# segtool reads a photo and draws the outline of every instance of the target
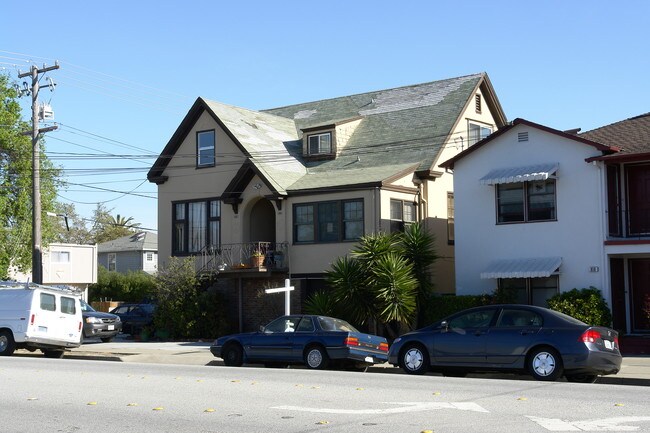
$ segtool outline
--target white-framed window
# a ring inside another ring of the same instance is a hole
[[[546,180],[503,184],[498,184],[496,189],[497,201],[497,224],[547,221],[556,221],[556,191],[554,178]]]
[[[454,245],[455,241],[455,227],[454,225],[455,211],[454,192],[447,192],[447,227],[448,241],[448,245]]]
[[[108,270],[111,271],[115,271],[116,269],[116,253],[108,253]]]
[[[70,263],[70,252],[68,251],[53,251],[50,253],[51,257],[51,262],[54,263]]]
[[[390,199],[390,233],[404,231],[405,226],[416,221],[417,219],[416,208],[416,204],[410,201],[407,201],[395,199]]]
[[[492,127],[488,125],[481,124],[472,122],[468,122],[468,135],[469,139],[468,141],[468,145],[471,146],[490,135],[492,132]]]
[[[215,130],[210,130],[208,131],[199,131],[196,136],[197,144],[197,167],[207,167],[215,165]]]
[[[146,261],[149,262],[153,261],[153,253],[151,252],[147,252],[146,255]]]
[[[309,155],[332,154],[332,135],[330,131],[326,133],[314,134],[308,136],[308,147]]]

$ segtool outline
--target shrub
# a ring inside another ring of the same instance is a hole
[[[612,319],[610,311],[600,291],[593,287],[574,290],[558,294],[548,300],[548,306],[549,308],[566,314],[593,326],[611,326]]]
[[[97,283],[89,285],[89,301],[112,300],[137,303],[150,298],[154,295],[156,286],[155,277],[143,271],[130,271],[124,274],[113,271],[109,271],[101,265],[98,270],[98,278]]]

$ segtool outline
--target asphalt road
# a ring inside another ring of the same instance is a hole
[[[220,366],[168,365],[28,357],[0,358],[0,423],[2,431],[11,432],[190,432],[364,432],[505,432],[590,431],[650,431],[650,394],[647,387],[593,384],[545,383],[531,381],[396,375],[296,369],[232,368]]]

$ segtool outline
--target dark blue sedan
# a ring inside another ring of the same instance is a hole
[[[324,316],[306,315],[291,315],[278,318],[256,332],[236,334],[218,338],[210,348],[213,355],[222,358],[226,366],[240,366],[245,363],[262,363],[268,366],[283,366],[291,364],[303,364],[312,369],[326,369],[333,361],[362,368],[373,364],[386,362],[388,358],[388,343],[384,337],[361,333],[344,320]]]
[[[599,375],[615,374],[620,370],[622,359],[618,344],[618,332],[606,327],[590,326],[574,318],[550,309],[526,305],[493,305],[465,310],[422,329],[403,335],[395,340],[390,349],[389,362],[411,374],[423,374],[429,371],[441,372],[449,376],[464,376],[468,371],[496,370],[528,373],[538,380],[552,381],[564,376],[571,382],[594,382]]]

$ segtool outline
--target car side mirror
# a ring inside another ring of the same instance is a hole
[[[265,332],[265,326],[262,325],[259,327],[259,331],[263,333]]]
[[[449,328],[449,325],[447,321],[442,321],[440,325],[440,328],[442,332],[447,332]]]

